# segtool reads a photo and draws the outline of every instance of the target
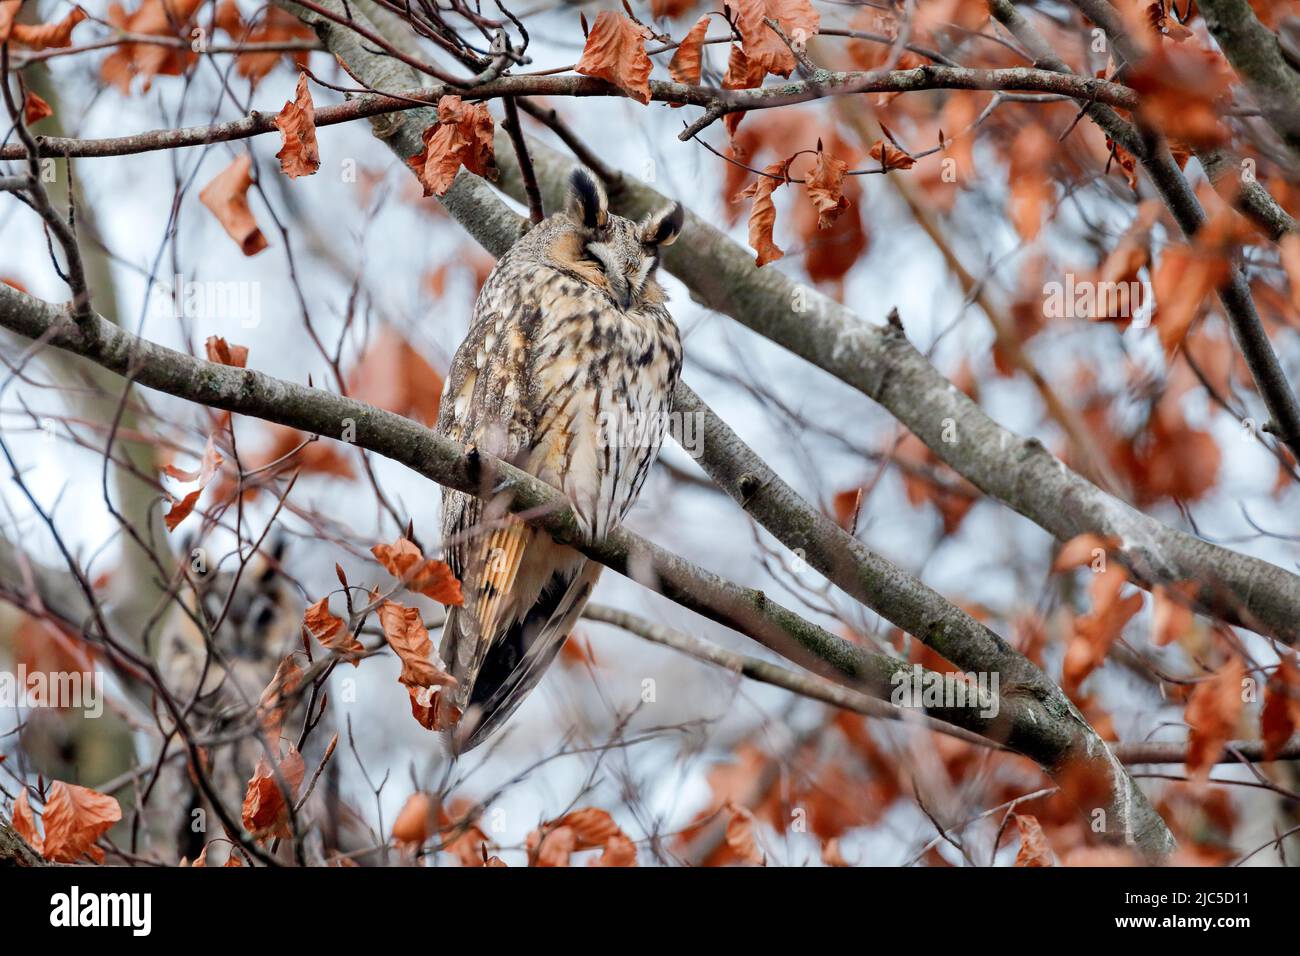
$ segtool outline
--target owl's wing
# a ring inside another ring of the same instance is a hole
[[[509,515],[503,502],[490,501],[446,488],[443,498],[442,531],[446,560],[462,584],[465,606],[451,609],[444,630],[441,653],[465,691],[479,669],[488,642],[480,639],[497,633],[503,602],[510,592],[526,547],[536,532]],[[437,431],[463,444],[515,464],[530,445],[533,426],[521,403],[526,384],[527,344],[519,318],[502,310],[484,309],[480,303],[469,332],[453,360],[441,404]],[[485,473],[484,481],[490,484],[494,477]]]
[[[594,581],[580,555],[509,514],[506,501],[444,491],[442,531],[447,562],[461,582],[465,605],[450,609],[444,627],[440,651],[458,685],[452,692],[452,701],[464,712],[456,746],[465,751],[483,740],[508,717],[538,681],[571,628]],[[469,333],[454,359],[440,410],[438,430],[455,440],[522,467],[533,444],[535,423],[527,403],[529,327],[537,318],[535,305],[506,305],[502,308],[479,307]],[[487,288],[482,303],[493,301]],[[488,486],[495,478],[485,473]]]

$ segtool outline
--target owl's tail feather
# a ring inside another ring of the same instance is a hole
[[[509,718],[539,681],[562,646],[585,606],[603,566],[585,560],[576,567],[553,575],[524,616],[515,622],[492,644],[474,681],[467,710],[456,731],[456,750],[463,753],[482,743]]]

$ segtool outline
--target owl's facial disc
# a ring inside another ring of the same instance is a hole
[[[643,288],[646,275],[652,262],[643,263],[644,257],[621,254],[611,244],[599,241],[587,243],[586,252],[599,263],[609,287],[610,295],[620,308],[626,311]]]

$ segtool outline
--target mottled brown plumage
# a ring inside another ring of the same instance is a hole
[[[566,493],[584,537],[597,541],[617,526],[631,507],[662,444],[682,359],[680,338],[655,277],[659,248],[675,239],[683,218],[678,204],[636,223],[609,213],[603,189],[589,171],[579,170],[572,179],[567,207],[536,225],[499,260],[479,295],[469,333],[452,360],[437,430],[463,444],[506,460]],[[460,751],[478,745],[505,721],[534,686],[563,643],[600,575],[600,565],[509,515],[504,503],[448,490],[444,496],[442,529],[448,562],[463,584],[465,606],[451,609],[444,628],[440,653],[458,683],[452,701],[465,712],[455,738]]]

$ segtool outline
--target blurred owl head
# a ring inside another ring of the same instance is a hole
[[[208,620],[221,620],[222,626],[216,637],[226,653],[238,658],[257,659],[281,654],[286,644],[291,644],[298,620],[298,597],[292,585],[281,571],[287,543],[283,535],[271,534],[264,548],[254,552],[239,572],[191,565],[192,576]]]
[[[684,213],[681,203],[674,203],[649,214],[638,222],[610,213],[604,187],[590,170],[579,166],[571,175],[565,209],[560,215],[570,228],[562,230],[550,250],[552,258],[567,270],[605,290],[613,302],[623,311],[631,311],[645,301],[662,302],[662,292],[653,280],[662,248],[672,243],[683,227]]]

